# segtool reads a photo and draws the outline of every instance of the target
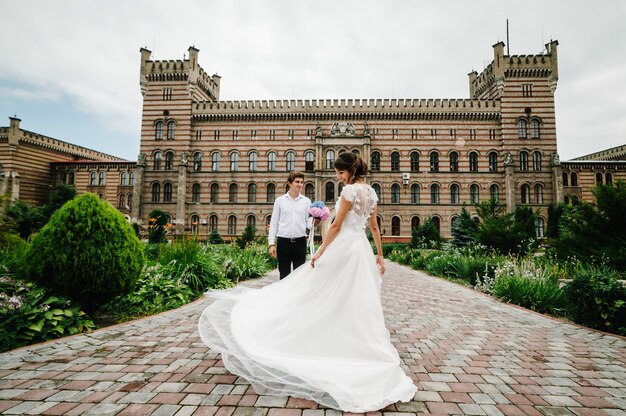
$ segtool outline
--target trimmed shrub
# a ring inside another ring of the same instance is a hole
[[[564,290],[568,301],[568,315],[578,324],[605,331],[626,335],[626,287],[618,280],[619,276],[617,272],[606,267],[587,266],[581,268],[575,273],[571,282],[565,286]]]
[[[83,303],[86,308],[91,309],[118,295],[126,293],[133,287],[135,281],[139,278],[144,262],[143,248],[130,225],[117,210],[94,194],[86,193],[74,199],[55,212],[48,223],[34,239],[28,252],[29,263],[26,268],[29,277],[44,286],[58,290]]]
[[[210,244],[224,244],[224,241],[220,234],[218,233],[216,229],[213,229],[210,234],[208,239]]]

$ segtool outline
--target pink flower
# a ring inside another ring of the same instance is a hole
[[[320,219],[322,221],[324,221],[329,218],[330,214],[330,212],[328,208],[324,206],[324,207],[320,208],[316,207],[311,207],[309,211],[309,213],[312,217]]]

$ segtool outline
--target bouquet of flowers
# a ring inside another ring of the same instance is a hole
[[[330,217],[330,211],[325,205],[322,201],[316,201],[311,204],[309,211],[309,215],[314,218],[320,221],[324,221]],[[309,245],[311,256],[313,256],[314,252],[314,227],[311,227],[309,234]]]
[[[309,214],[314,218],[318,219],[321,221],[325,221],[331,215],[329,210],[322,201],[316,201],[311,204],[309,211]]]

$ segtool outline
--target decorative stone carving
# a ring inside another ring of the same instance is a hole
[[[510,152],[506,152],[504,156],[504,166],[510,166],[512,163],[512,158]]]
[[[351,123],[347,123],[341,122],[343,123],[334,123],[331,129],[330,135],[331,137],[340,136],[355,136],[356,132],[353,124]]]
[[[553,152],[551,156],[551,162],[552,166],[559,166],[560,164],[560,158],[558,153],[557,152]]]
[[[146,154],[144,153],[139,153],[137,160],[137,165],[141,166],[145,166],[146,162]]]
[[[317,122],[316,129],[316,136],[322,136],[323,134],[321,126]]]
[[[369,127],[367,121],[365,121],[364,124],[364,128],[363,135],[366,136],[370,135],[370,132]]]
[[[181,164],[183,165],[187,165],[188,161],[188,157],[187,152],[182,152],[181,157]]]

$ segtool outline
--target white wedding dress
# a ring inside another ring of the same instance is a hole
[[[344,199],[354,202],[340,231],[313,268],[308,261],[284,279],[261,289],[237,288],[221,291],[210,291],[206,295],[215,300],[204,311],[199,322],[199,333],[204,343],[221,354],[225,366],[230,372],[248,380],[258,394],[300,397],[315,401],[328,407],[353,412],[364,412],[377,410],[397,401],[411,401],[417,389],[400,366],[401,361],[385,326],[380,296],[381,279],[370,244],[365,234],[365,226],[378,198],[372,188],[365,184],[345,185],[337,205]]]

